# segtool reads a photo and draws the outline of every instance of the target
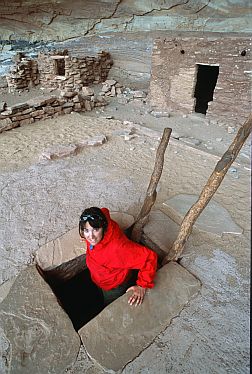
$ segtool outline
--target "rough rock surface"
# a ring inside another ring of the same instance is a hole
[[[247,2],[234,1],[230,2],[224,1],[205,2],[200,0],[196,2],[192,0],[181,2],[175,0],[165,1],[101,1],[94,1],[90,0],[83,2],[79,0],[73,0],[70,4],[67,0],[53,1],[43,1],[39,4],[35,1],[22,1],[14,4],[10,4],[1,6],[2,20],[2,38],[8,40],[10,36],[13,40],[18,35],[23,39],[34,40],[58,40],[107,32],[133,32],[165,29],[170,30],[177,29],[181,31],[220,31],[233,32],[231,31],[249,30],[249,16],[250,8]]]
[[[0,364],[1,373],[38,373],[42,374],[53,373],[61,373],[70,365],[74,363],[80,347],[80,341],[79,337],[73,328],[72,324],[68,317],[58,303],[56,298],[49,287],[44,281],[38,273],[35,267],[31,266],[26,268],[17,278],[8,295],[3,301],[0,306],[0,326],[1,334],[0,347],[1,351]]]

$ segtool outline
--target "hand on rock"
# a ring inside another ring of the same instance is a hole
[[[133,294],[129,297],[128,302],[130,305],[134,305],[137,306],[142,304],[146,291],[146,289],[141,287],[137,285],[136,285],[127,289],[126,293],[130,291],[133,291]]]

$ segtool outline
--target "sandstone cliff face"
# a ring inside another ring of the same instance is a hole
[[[71,0],[43,0],[39,2],[35,0],[17,0],[11,1],[1,0],[0,17],[1,21],[0,36],[2,40],[53,41],[61,41],[71,38],[94,35],[109,32],[130,32],[164,30],[189,31],[232,32],[250,32],[250,0],[239,1],[217,0],[210,1],[202,0],[158,0],[154,1],[148,0]]]

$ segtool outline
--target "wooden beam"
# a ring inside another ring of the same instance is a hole
[[[144,225],[146,224],[150,211],[156,200],[156,196],[157,194],[156,189],[162,173],[164,161],[164,155],[171,135],[172,129],[168,128],[165,128],[158,148],[156,154],[156,158],[153,172],[147,190],[145,199],[139,214],[136,219],[134,223],[126,230],[126,234],[134,241],[139,242],[141,238]]]
[[[209,178],[198,199],[194,205],[189,209],[184,218],[181,224],[179,233],[171,249],[168,254],[163,260],[162,264],[164,265],[170,261],[177,261],[180,256],[189,237],[192,231],[193,226],[195,222],[204,209],[205,208],[220,185],[229,168],[236,158],[241,148],[246,140],[250,134],[252,130],[252,115],[251,115],[239,130],[231,145],[218,162],[213,172]]]

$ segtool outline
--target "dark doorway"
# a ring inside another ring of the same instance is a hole
[[[60,58],[55,60],[55,65],[56,75],[63,76],[65,76],[65,60],[64,58]]]
[[[208,102],[213,101],[213,95],[214,91],[217,81],[219,73],[219,66],[207,65],[197,64],[197,72],[196,83],[195,87],[194,96],[196,99],[195,108],[195,112],[199,113],[206,114],[208,107]]]

